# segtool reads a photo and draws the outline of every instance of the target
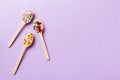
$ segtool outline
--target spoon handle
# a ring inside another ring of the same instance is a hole
[[[44,40],[42,33],[38,33],[38,34],[41,39],[42,45],[44,50],[45,56],[47,61],[50,60],[49,54]]]
[[[7,46],[10,48],[13,43],[17,37],[24,26],[25,24],[23,21],[17,30],[14,34],[12,38],[10,40]]]
[[[16,63],[12,72],[13,75],[15,75],[17,71],[22,59],[25,51],[27,47],[23,47],[23,48],[20,54]]]

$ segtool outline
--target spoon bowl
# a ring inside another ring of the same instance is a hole
[[[33,11],[30,10],[26,11],[23,15],[23,16],[22,20],[27,24],[31,22],[33,18]]]
[[[23,39],[23,45],[27,47],[31,46],[32,42],[33,44],[33,38],[34,40],[33,36],[34,37],[32,33],[31,34],[30,32],[26,34]]]
[[[34,30],[38,33],[42,33],[43,31],[43,25],[40,20],[34,20],[33,24]]]

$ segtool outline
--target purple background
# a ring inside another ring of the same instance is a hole
[[[0,40],[0,80],[120,80],[120,35],[119,37],[120,31],[120,0],[35,0],[1,0],[0,3]],[[25,11],[30,9],[33,10],[35,14],[35,19],[40,19],[43,23],[45,28],[44,37],[51,57],[51,61],[46,61],[43,50],[41,44],[40,39],[37,34],[33,29],[32,24],[27,25],[23,30],[13,45],[10,49],[6,46],[13,34],[17,29],[21,21],[22,15]],[[35,40],[33,46],[28,49],[20,66],[16,75],[14,77],[11,73],[19,55],[22,49],[22,39],[25,33],[32,32],[35,36]]]

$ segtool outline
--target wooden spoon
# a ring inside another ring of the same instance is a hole
[[[42,34],[43,32],[43,26],[41,22],[42,21],[37,20],[36,19],[33,23],[34,30],[36,31],[41,39],[42,44],[44,51],[46,59],[46,60],[50,60],[50,59],[46,45]]]
[[[21,61],[26,49],[30,46],[31,46],[31,45],[33,42],[34,37],[32,33],[30,33],[30,32],[26,34],[23,39],[23,48],[19,56],[15,66],[12,72],[12,74],[14,74],[15,75],[17,70],[19,66]]]
[[[7,46],[10,48],[13,43],[23,28],[26,24],[30,23],[33,18],[33,12],[30,10],[26,11],[23,15],[23,16],[21,24],[17,30],[14,34],[12,38],[10,40]]]

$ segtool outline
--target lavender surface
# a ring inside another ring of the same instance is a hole
[[[120,9],[120,0],[1,0],[0,3],[0,60],[0,80],[120,80]],[[39,19],[43,22],[45,30],[44,31],[44,38],[46,42],[51,59],[50,61],[46,61],[45,58],[43,48],[37,33],[33,29],[32,23],[28,25],[24,28],[19,36],[13,45],[10,49],[6,46],[11,37],[14,33],[20,24],[22,17],[21,15],[27,10],[33,10],[35,14],[35,18]],[[14,77],[11,73],[13,69],[17,59],[23,46],[22,41],[23,37],[27,32],[31,32],[35,35],[34,44],[26,52],[22,62],[16,75]]]

